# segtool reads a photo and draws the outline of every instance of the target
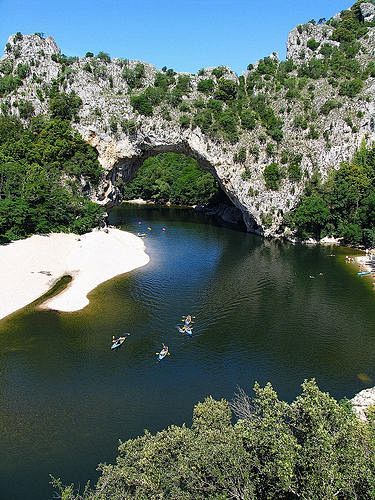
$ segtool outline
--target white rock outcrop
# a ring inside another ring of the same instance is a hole
[[[355,413],[361,420],[366,421],[367,419],[366,413],[368,409],[373,406],[375,407],[375,387],[365,389],[358,393],[351,401],[352,406]]]

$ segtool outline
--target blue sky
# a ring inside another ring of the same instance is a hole
[[[18,31],[25,33],[43,32],[54,37],[62,52],[68,55],[84,55],[86,51],[98,52],[102,50],[114,56],[147,61],[160,68],[165,65],[180,71],[195,71],[207,66],[227,65],[239,73],[246,69],[247,64],[276,51],[284,59],[287,33],[294,26],[312,19],[328,18],[351,5],[354,1],[344,0],[122,0],[0,0],[0,43],[4,46],[9,35]]]

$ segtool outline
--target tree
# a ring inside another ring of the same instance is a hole
[[[320,239],[321,230],[328,221],[330,213],[328,206],[322,197],[318,194],[312,194],[304,199],[295,211],[293,215],[293,221],[302,237],[311,236]]]
[[[272,163],[265,167],[263,175],[264,175],[265,182],[267,189],[276,190],[278,190],[280,185],[281,177],[281,172],[279,167],[277,163],[272,162],[274,163]]]
[[[49,105],[49,110],[52,118],[58,118],[67,120],[71,120],[76,117],[79,109],[82,104],[82,99],[73,92],[69,94],[58,92],[50,98]]]
[[[215,85],[213,80],[211,79],[204,79],[199,81],[197,87],[198,91],[202,92],[206,94],[210,94],[213,92]]]
[[[115,465],[99,465],[101,475],[93,491],[88,485],[80,498],[90,500],[102,498],[110,499],[179,498],[186,500],[220,499],[313,498],[357,498],[371,500],[375,476],[373,458],[375,448],[373,415],[369,412],[370,424],[366,425],[359,421],[348,405],[340,404],[327,394],[320,391],[314,380],[303,382],[301,393],[292,404],[281,401],[270,384],[262,388],[256,383],[254,389],[255,395],[252,400],[241,390],[230,405],[224,399],[217,401],[210,396],[194,407],[191,427],[173,425],[153,435],[147,431],[141,436],[121,443]],[[73,485],[64,488],[59,480],[53,480],[63,499],[72,500],[76,498]],[[239,420],[232,424],[231,407]]]
[[[97,55],[96,57],[106,63],[110,63],[111,62],[111,58],[110,58],[109,54],[102,51],[100,51]]]

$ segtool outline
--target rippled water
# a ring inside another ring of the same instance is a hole
[[[97,462],[114,460],[119,437],[123,440],[143,432],[144,427],[155,431],[171,423],[190,422],[193,404],[207,395],[230,398],[238,385],[250,389],[255,381],[272,382],[282,398],[293,400],[304,378],[315,376],[322,388],[338,398],[349,396],[367,386],[375,384],[375,298],[368,280],[358,278],[355,270],[344,263],[344,249],[311,248],[270,241],[215,225],[205,218],[182,209],[120,207],[111,212],[112,222],[134,232],[147,232],[145,243],[152,260],[148,266],[103,284],[91,294],[89,307],[76,313],[62,314],[54,312],[25,310],[0,322],[0,499],[50,499],[49,473],[61,477],[65,483],[74,482],[83,484],[87,479],[95,479]],[[193,338],[178,334],[176,327],[182,315],[187,313],[197,316]],[[111,336],[131,331],[131,336],[118,352],[110,352]],[[158,364],[155,359],[163,341],[169,345],[172,355]],[[359,373],[370,378],[364,383],[360,381]]]

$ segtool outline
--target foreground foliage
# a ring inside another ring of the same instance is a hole
[[[208,172],[202,171],[195,160],[184,155],[173,153],[163,153],[155,157],[147,159],[143,164],[137,173],[136,177],[129,183],[125,185],[123,190],[125,199],[129,199],[142,198],[147,200],[151,200],[163,203],[170,202],[174,204],[190,205],[206,203],[217,193],[218,189],[217,183],[212,175]]]
[[[4,242],[25,237],[35,233],[47,233],[55,231],[84,233],[98,224],[102,217],[103,209],[82,195],[82,184],[89,188],[98,182],[101,171],[96,152],[91,146],[87,145],[73,129],[68,121],[57,118],[36,117],[31,120],[29,125],[24,127],[18,119],[10,116],[0,116],[0,240]]]
[[[343,163],[337,171],[333,171],[327,182],[321,183],[318,178],[313,178],[306,189],[305,194],[296,210],[286,216],[286,223],[297,231],[298,235],[302,238],[313,237],[318,239],[326,235],[344,238],[344,242],[355,245],[362,244],[371,247],[375,247],[375,145],[368,148],[364,142],[350,163]]]
[[[100,465],[101,476],[95,488],[86,487],[83,493],[75,493],[73,485],[64,488],[59,480],[52,481],[64,499],[181,499],[265,499],[276,498],[335,499],[371,499],[374,492],[374,450],[374,419],[370,417],[369,425],[360,422],[354,415],[348,403],[338,403],[326,393],[321,392],[313,379],[303,384],[301,393],[292,404],[280,401],[269,383],[263,388],[255,384],[255,397],[252,401],[241,390],[231,405],[225,400],[216,401],[210,397],[194,407],[192,426],[172,426],[154,435],[145,430],[144,435],[120,444],[116,465]],[[238,418],[236,424],[232,423],[231,406]]]

